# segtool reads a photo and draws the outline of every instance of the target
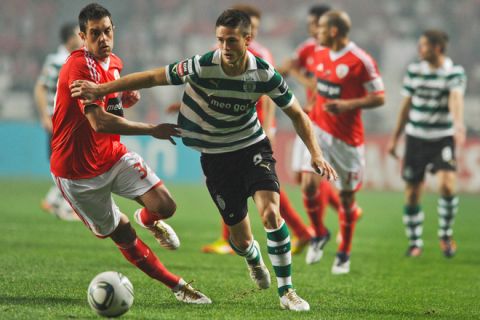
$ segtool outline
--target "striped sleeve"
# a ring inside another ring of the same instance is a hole
[[[276,71],[272,69],[274,73],[270,80],[268,81],[267,86],[267,94],[276,104],[278,106],[283,109],[284,108],[290,107],[294,100],[294,96],[283,77]]]
[[[187,78],[193,75],[198,75],[200,68],[199,60],[200,56],[197,55],[191,58],[178,62],[173,63],[166,66],[166,74],[168,83],[172,85],[179,85],[183,84],[187,82]]]
[[[457,90],[458,90],[463,94],[465,93],[466,87],[466,83],[467,81],[464,69],[460,66],[455,66],[452,70],[452,71],[447,77],[447,87],[448,87],[450,91]]]
[[[413,96],[415,89],[414,91],[413,83],[411,75],[413,74],[411,72],[412,66],[411,64],[408,68],[407,72],[404,77],[403,80],[403,84],[401,94],[406,97],[410,97]]]

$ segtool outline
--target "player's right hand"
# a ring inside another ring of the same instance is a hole
[[[70,85],[71,97],[75,98],[79,98],[83,100],[87,104],[92,102],[96,100],[101,96],[98,92],[98,85],[93,82],[85,80],[74,80]]]
[[[315,158],[312,157],[312,161],[311,164],[314,169],[316,173],[326,178],[330,181],[331,180],[337,180],[338,176],[335,170],[323,157],[319,157]]]
[[[158,139],[169,140],[172,144],[176,145],[176,144],[172,137],[179,137],[180,135],[179,126],[176,124],[167,123],[163,123],[156,126],[152,129],[152,131],[151,135],[156,138]]]
[[[396,151],[397,147],[397,143],[393,139],[388,142],[387,149],[388,154],[389,154],[396,159],[399,159],[399,157]]]

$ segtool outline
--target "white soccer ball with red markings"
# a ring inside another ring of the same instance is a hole
[[[112,271],[108,271],[99,274],[90,282],[87,293],[88,302],[91,308],[99,315],[105,317],[116,317],[120,316],[128,311],[132,305],[134,299],[133,286],[127,277],[118,272]]]

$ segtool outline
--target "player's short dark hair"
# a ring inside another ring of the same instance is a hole
[[[66,44],[71,37],[75,35],[77,26],[77,24],[73,22],[70,22],[66,23],[61,26],[59,34],[60,40],[62,44]]]
[[[235,9],[227,9],[218,17],[216,23],[216,27],[222,26],[230,28],[239,28],[244,36],[251,34],[251,21],[249,16],[243,11]]]
[[[317,18],[317,19],[321,17],[322,15],[331,10],[331,8],[329,5],[323,4],[318,4],[310,7],[309,11],[309,15],[311,15]]]
[[[245,12],[250,18],[253,17],[259,18],[260,20],[262,15],[260,10],[256,7],[252,5],[246,4],[237,4],[232,7],[232,9],[239,10]]]
[[[89,20],[98,20],[108,16],[113,26],[113,23],[110,12],[104,7],[96,3],[91,3],[82,9],[79,15],[78,19],[80,30],[81,31],[85,33],[86,31],[87,25]]]
[[[345,12],[341,11],[333,10],[331,10],[327,12],[326,11],[325,15],[328,19],[328,26],[331,27],[336,27],[338,31],[339,36],[343,37],[347,36],[350,30],[350,22],[348,16]]]
[[[426,38],[429,43],[433,46],[439,46],[442,53],[445,53],[449,38],[446,32],[436,29],[430,29],[423,32],[422,36]]]

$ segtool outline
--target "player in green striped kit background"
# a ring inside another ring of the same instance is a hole
[[[275,169],[275,163],[270,144],[257,118],[255,103],[263,95],[268,95],[290,118],[298,134],[302,138],[312,155],[312,165],[316,171],[331,179],[336,179],[336,173],[324,159],[313,134],[311,124],[285,82],[270,64],[248,52],[247,47],[250,41],[250,17],[243,12],[231,9],[223,12],[217,20],[215,29],[218,46],[217,50],[160,68],[128,75],[118,80],[100,85],[78,80],[71,87],[73,96],[89,100],[107,93],[170,84],[177,85],[186,84],[179,113],[178,123],[181,130],[183,143],[201,152],[201,161],[209,191],[231,233],[230,242],[236,253],[245,258],[251,277],[259,288],[264,289],[270,287],[270,274],[263,261],[258,244],[253,237],[247,212],[247,198],[253,197],[266,231],[268,252],[276,275],[281,308],[304,312],[310,309],[309,304],[297,295],[292,283],[290,241],[288,230],[279,213],[279,184]]]
[[[420,61],[410,64],[404,79],[403,94],[405,96],[389,148],[389,152],[396,157],[396,149],[399,138],[404,129],[406,134],[406,149],[403,166],[403,178],[406,182],[406,202],[403,219],[409,241],[407,256],[419,256],[423,250],[422,230],[424,215],[420,203],[421,194],[426,170],[438,175],[440,197],[438,201],[439,226],[438,233],[441,249],[446,257],[452,257],[456,251],[456,244],[454,240],[452,227],[458,208],[459,200],[456,194],[456,170],[455,147],[461,146],[465,140],[465,130],[463,116],[463,99],[466,86],[466,76],[462,66],[454,64],[450,58],[445,55],[448,37],[442,30],[426,30],[419,39],[418,48]]]

